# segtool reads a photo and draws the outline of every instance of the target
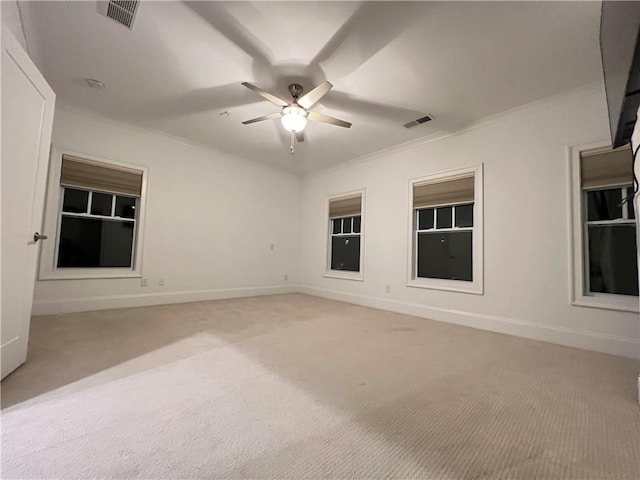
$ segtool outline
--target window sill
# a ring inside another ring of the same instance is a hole
[[[128,269],[125,271],[116,271],[111,268],[109,272],[92,270],[88,271],[79,271],[74,269],[73,271],[57,271],[41,274],[37,279],[41,281],[56,280],[73,280],[96,279],[113,279],[136,278],[142,278],[142,274]]]
[[[408,281],[406,287],[438,290],[479,295],[483,295],[483,291],[481,287],[470,282],[447,280],[433,281],[412,279]]]
[[[640,301],[638,297],[618,295],[612,295],[603,294],[591,296],[583,295],[573,300],[572,305],[576,306],[601,309],[636,313],[640,312]]]
[[[361,272],[352,272],[352,273],[340,271],[329,271],[322,276],[325,278],[330,278],[346,280],[359,281],[363,282],[364,280],[363,276]]]

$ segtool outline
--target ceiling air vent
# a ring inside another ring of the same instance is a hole
[[[130,29],[131,30],[139,2],[139,0],[109,0],[107,1],[98,1],[98,11],[107,17]]]
[[[408,123],[404,124],[405,129],[406,128],[411,128],[424,123],[431,121],[433,119],[430,115],[426,115],[422,117]]]

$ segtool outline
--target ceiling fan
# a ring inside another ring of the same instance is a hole
[[[248,82],[243,82],[242,85],[257,93],[272,103],[282,108],[280,112],[276,112],[258,117],[242,122],[245,125],[271,119],[280,118],[283,126],[291,135],[291,143],[290,148],[292,156],[294,152],[294,140],[304,141],[303,132],[308,120],[329,124],[346,128],[350,128],[352,124],[348,122],[314,111],[309,111],[333,86],[330,82],[326,81],[300,97],[304,87],[296,83],[290,84],[288,88],[293,98],[293,102],[288,102]]]

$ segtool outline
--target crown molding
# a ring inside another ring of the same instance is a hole
[[[604,94],[604,84],[601,80],[564,92],[527,103],[514,108],[491,115],[469,125],[464,126],[450,132],[438,132],[369,153],[335,165],[303,175],[303,179],[313,178],[325,175],[363,163],[384,157],[420,146],[436,142],[444,139],[503,122],[530,112],[573,101],[577,98],[590,96],[600,93]]]
[[[301,175],[279,167],[263,163],[250,158],[230,153],[221,149],[160,130],[141,126],[128,122],[120,121],[92,111],[72,106],[59,102],[56,106],[56,114],[87,117],[93,120],[109,124],[121,128],[131,130],[143,135],[156,135],[172,142],[186,147],[209,151],[226,159],[233,161],[238,161],[269,170],[286,174],[300,180]],[[55,116],[54,118],[54,127],[55,125]]]

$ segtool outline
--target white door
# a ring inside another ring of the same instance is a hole
[[[34,241],[34,233],[50,233],[41,231],[55,97],[54,93],[15,38],[3,26],[1,48],[1,83],[0,88],[1,128],[0,200],[1,206],[0,313],[1,376],[3,378],[26,361],[27,347],[39,243]]]

